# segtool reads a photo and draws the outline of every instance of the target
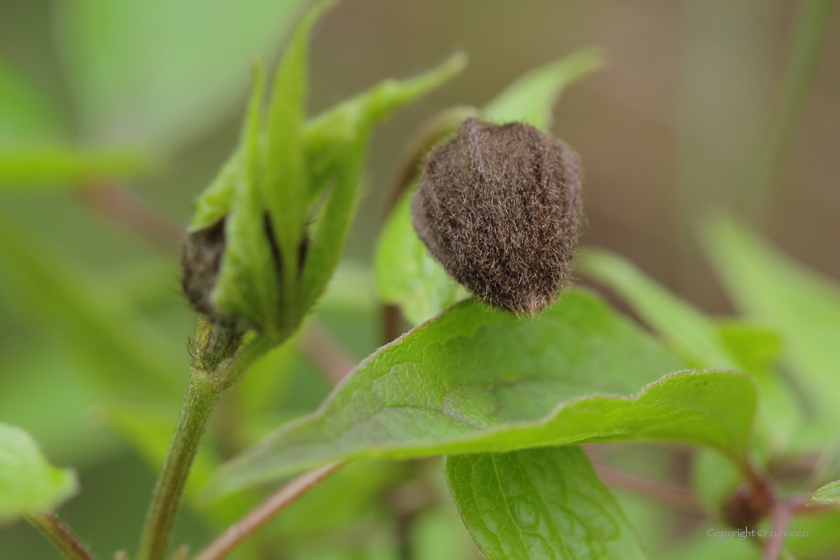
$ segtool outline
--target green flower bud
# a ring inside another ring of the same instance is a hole
[[[229,314],[217,308],[212,301],[226,246],[225,228],[229,218],[225,217],[205,228],[188,233],[182,245],[182,286],[185,296],[195,310],[207,316],[212,323],[229,327],[242,331],[260,326],[253,323],[243,316]],[[275,272],[277,300],[282,302],[282,258],[276,244],[272,225],[268,214],[263,213],[263,231],[270,247]],[[308,249],[308,235],[304,232],[298,254],[298,270],[302,269]]]

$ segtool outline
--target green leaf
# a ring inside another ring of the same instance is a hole
[[[484,112],[489,120],[499,123],[505,123],[515,121],[523,122],[544,130],[550,129],[552,121],[552,110],[563,90],[572,83],[603,67],[605,63],[605,56],[603,50],[592,47],[581,49],[570,55],[547,65],[534,69],[514,82],[485,107]]]
[[[463,69],[467,60],[461,55],[455,55],[438,67],[416,77],[402,81],[386,80],[368,91],[340,104],[314,120],[307,128],[307,145],[313,176],[312,185],[323,185],[331,181],[335,183],[322,216],[316,225],[305,266],[302,284],[304,309],[309,307],[323,291],[338,263],[357,203],[359,185],[372,129],[376,124],[396,110],[439,87]]]
[[[229,214],[238,178],[241,172],[241,153],[237,150],[226,161],[217,175],[210,184],[201,194],[196,202],[196,206],[189,229],[190,233],[209,227],[225,217]]]
[[[377,248],[375,264],[376,285],[381,298],[387,303],[399,304],[405,317],[415,325],[430,319],[451,305],[470,296],[466,289],[450,278],[445,270],[430,254],[414,230],[410,210],[414,189],[408,189],[401,197],[384,226]]]
[[[735,305],[748,316],[777,330],[783,337],[785,345],[784,359],[818,413],[825,418],[835,422],[840,421],[840,408],[837,404],[840,393],[840,354],[836,350],[836,344],[840,337],[840,288],[835,284],[785,257],[750,231],[730,220],[722,218],[709,224],[705,231],[705,247],[713,265]]]
[[[645,322],[662,335],[669,344],[691,367],[708,368],[741,369],[750,373],[756,380],[760,395],[759,414],[762,437],[776,450],[786,449],[801,420],[799,410],[789,388],[774,369],[781,342],[776,332],[742,322],[716,323],[694,307],[669,292],[625,259],[603,250],[588,249],[580,253],[577,263],[579,270],[612,288],[626,300]]]
[[[271,220],[273,235],[280,253],[284,312],[290,314],[290,324],[296,324],[299,310],[296,310],[299,255],[307,212],[307,203],[309,177],[306,170],[303,137],[305,117],[305,98],[308,86],[307,67],[308,60],[307,45],[312,27],[317,19],[333,2],[325,1],[309,10],[295,31],[274,76],[268,116],[264,173],[260,183],[268,213]]]
[[[86,367],[79,368],[112,396],[130,401],[149,399],[160,402],[177,402],[186,384],[187,361],[146,322],[136,314],[130,303],[118,292],[36,237],[34,233],[7,215],[0,215],[0,282],[14,294],[14,301],[57,331],[75,354],[83,359]]]
[[[717,327],[724,345],[740,368],[749,373],[756,382],[759,396],[757,416],[757,433],[770,447],[768,451],[775,454],[781,454],[793,451],[791,448],[796,442],[798,430],[803,426],[804,414],[795,392],[778,370],[778,364],[783,345],[780,335],[775,331],[762,326],[747,322],[735,320],[717,321]]]
[[[150,170],[156,165],[155,161],[147,154],[135,150],[125,149],[84,149],[58,145],[43,146],[7,147],[0,150],[0,190],[18,189],[24,187],[38,186],[48,188],[76,188],[88,186],[94,181],[134,177]]]
[[[750,379],[738,374],[714,372],[688,372],[657,379],[680,368],[679,363],[636,325],[615,314],[592,294],[570,291],[562,301],[536,320],[521,320],[510,314],[496,311],[475,300],[466,301],[367,358],[349,379],[339,386],[316,413],[288,425],[221,469],[215,491],[226,491],[274,479],[333,460],[372,457],[405,458],[450,453],[499,452],[532,447],[587,442],[632,441],[673,441],[714,447],[737,459],[744,451],[754,406],[754,389]]]
[[[645,558],[637,538],[628,520],[610,491],[601,483],[584,453],[577,446],[516,451],[508,453],[448,456],[446,462],[446,475],[458,510],[482,553],[490,560],[540,560],[548,558],[559,560],[585,558],[594,560],[618,558],[628,560]]]
[[[468,292],[453,280],[430,254],[413,229],[410,210],[410,202],[415,185],[408,188],[394,208],[378,241],[375,266],[378,292],[384,301],[399,305],[407,319],[418,324],[433,317],[454,303],[468,297]],[[531,71],[512,84],[485,107],[485,114],[488,119],[498,122],[522,121],[544,129],[550,126],[552,108],[566,86],[603,65],[603,55],[599,49],[583,49],[565,58]]]
[[[807,503],[808,506],[819,504],[836,504],[840,503],[840,480],[825,485],[816,491],[810,498]]]
[[[714,323],[695,308],[670,293],[636,268],[633,264],[618,256],[603,250],[589,249],[580,253],[577,264],[579,270],[605,284],[620,294],[649,325],[662,334],[681,356],[693,367],[712,367],[737,369],[737,365],[728,352]]]
[[[98,141],[120,140],[152,146],[159,150],[171,150],[214,126],[235,107],[247,80],[249,61],[256,54],[265,59],[275,53],[284,33],[303,4],[303,0],[244,0],[236,2],[220,0],[128,0],[117,2],[101,2],[97,0],[73,0],[59,4],[58,25],[60,48],[79,110],[85,135]]]
[[[278,308],[277,277],[272,251],[265,229],[261,194],[257,187],[259,160],[259,138],[261,109],[263,94],[263,75],[258,66],[255,74],[252,98],[243,132],[243,146],[241,155],[231,160],[238,164],[238,170],[233,177],[234,190],[231,202],[231,212],[225,225],[225,248],[217,281],[212,296],[216,307],[230,314],[249,318],[262,328],[263,332],[271,332],[275,327]]]
[[[36,443],[30,435],[23,430],[4,424],[0,424],[0,522],[10,520],[20,515],[35,515],[46,509],[55,508],[78,491],[78,483],[75,473],[70,469],[59,469],[49,464]]]

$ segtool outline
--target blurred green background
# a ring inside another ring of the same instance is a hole
[[[187,342],[195,319],[178,294],[178,232],[187,225],[194,200],[235,146],[254,55],[273,62],[304,2],[296,0],[0,0],[0,420],[30,430],[55,464],[77,466],[83,492],[62,509],[63,516],[103,554],[134,544],[155,478],[153,466],[177,416],[178,392],[159,398],[115,394],[114,388],[138,369],[165,362],[175,386],[187,387]],[[385,209],[388,178],[413,130],[437,110],[458,104],[482,105],[527,70],[590,44],[608,51],[609,67],[569,89],[557,106],[553,131],[580,152],[586,172],[585,205],[588,223],[582,242],[618,251],[674,291],[711,313],[729,312],[727,300],[697,248],[694,229],[698,220],[719,207],[744,216],[761,148],[782,95],[801,0],[528,0],[344,0],[317,25],[312,45],[310,111],[312,115],[386,77],[408,77],[462,50],[471,57],[467,70],[444,88],[397,114],[375,132],[361,205],[338,284],[318,313],[319,335],[333,337],[357,361],[381,344],[379,319],[368,268]],[[396,467],[377,463],[341,475],[298,514],[288,511],[252,558],[393,558],[395,537],[394,492],[426,492],[408,483],[419,469],[437,496],[412,527],[418,558],[466,558],[476,554],[447,501],[436,463]],[[840,188],[840,14],[836,9],[825,22],[825,41],[788,150],[763,202],[762,232],[783,251],[831,278],[840,278]],[[332,383],[305,353],[306,343],[273,354],[217,414],[206,464],[255,440],[283,420],[315,409]],[[647,526],[647,545],[665,551],[692,521],[632,502],[632,517]],[[0,559],[58,558],[34,530],[20,523],[0,529]],[[217,515],[186,507],[175,540],[205,543],[237,506]],[[110,335],[124,341],[124,354],[101,357]],[[154,339],[152,356],[136,356],[137,337]],[[66,311],[69,299],[94,318],[83,320]],[[640,469],[664,468],[649,449]],[[268,553],[273,538],[284,541],[277,554]],[[118,326],[113,333],[95,329],[109,321]]]

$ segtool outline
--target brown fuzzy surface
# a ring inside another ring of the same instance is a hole
[[[576,245],[581,214],[581,171],[577,154],[565,144],[526,124],[514,123],[498,126],[470,118],[461,124],[455,139],[432,152],[425,162],[412,206],[414,227],[432,255],[440,262],[452,277],[487,303],[521,314],[536,314],[556,300],[566,278]]]
[[[185,295],[195,310],[217,320],[221,318],[219,314],[210,301],[211,294],[215,285],[225,247],[225,218],[204,229],[189,233],[184,240],[182,247],[182,285]]]

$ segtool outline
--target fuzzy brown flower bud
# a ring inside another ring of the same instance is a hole
[[[565,144],[525,124],[492,125],[468,118],[460,126],[456,137],[430,154],[424,165],[412,206],[414,227],[432,255],[440,262],[452,277],[484,301],[517,313],[536,314],[555,301],[564,283],[576,245],[581,212],[581,171],[577,154]]]

